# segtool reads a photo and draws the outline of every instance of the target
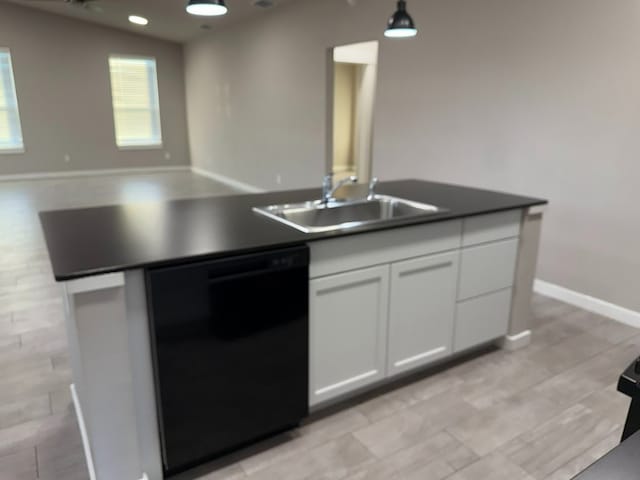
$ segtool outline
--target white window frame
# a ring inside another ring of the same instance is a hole
[[[163,144],[162,121],[160,106],[157,65],[157,60],[155,57],[124,54],[114,54],[109,55],[107,63],[109,75],[109,81],[114,130],[114,138],[116,145],[119,150],[148,150],[163,149]],[[113,86],[111,80],[111,66],[110,59],[129,60],[144,60],[153,62],[153,76],[150,86],[153,90],[152,94],[155,93],[157,108],[157,130],[159,142],[150,141],[147,143],[118,144],[114,103],[113,94]]]
[[[13,92],[15,100],[15,108],[17,119],[17,127],[19,131],[20,146],[4,148],[0,146],[0,155],[11,154],[17,154],[25,152],[24,138],[23,133],[19,105],[15,83],[15,77],[13,68],[12,57],[10,49],[5,47],[0,47],[0,53],[4,53],[8,54],[9,70],[9,79],[0,78],[0,81],[8,82],[4,86],[5,88],[9,87],[9,93]]]

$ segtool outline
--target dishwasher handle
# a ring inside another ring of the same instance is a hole
[[[241,280],[252,277],[257,277],[263,275],[271,274],[278,271],[289,270],[289,268],[283,268],[281,267],[277,268],[266,268],[258,270],[243,271],[243,272],[227,274],[225,275],[210,275],[208,279],[208,284],[213,284],[237,280]]]
[[[306,245],[301,247],[296,247],[280,250],[259,253],[215,261],[208,265],[207,271],[209,283],[216,282],[270,273],[276,271],[282,271],[297,268],[308,267],[309,263],[309,250]]]

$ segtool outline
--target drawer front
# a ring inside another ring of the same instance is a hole
[[[455,353],[506,335],[508,328],[511,307],[512,289],[510,288],[490,294],[457,303],[454,346]]]
[[[459,248],[461,241],[462,222],[458,220],[445,222],[398,228],[377,232],[359,234],[341,238],[315,241],[309,244],[311,254],[310,277],[314,278],[367,267]]]
[[[463,300],[513,286],[518,249],[518,238],[466,248],[462,250],[460,279],[458,293],[458,300]]]
[[[519,236],[522,216],[522,209],[472,217],[464,220],[462,246],[468,246]]]

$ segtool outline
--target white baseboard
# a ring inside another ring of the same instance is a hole
[[[510,351],[514,351],[525,347],[529,345],[531,341],[531,330],[526,330],[515,335],[507,335],[499,340],[500,347],[506,350]]]
[[[195,174],[200,175],[224,184],[234,189],[249,193],[262,193],[266,191],[266,190],[250,184],[245,183],[223,175],[205,170],[194,166],[190,170]]]
[[[88,433],[86,426],[82,409],[74,384],[70,385],[71,394],[80,432],[88,470],[90,480],[96,480],[96,476],[95,471]]]
[[[167,166],[145,167],[139,167],[112,169],[86,170],[79,170],[59,172],[49,172],[20,174],[0,175],[0,181],[44,180],[49,179],[66,178],[90,176],[105,175],[145,174],[184,171],[189,171],[191,166]]]
[[[635,311],[585,294],[568,289],[564,287],[540,280],[536,279],[534,285],[535,292],[564,302],[579,307],[583,309],[612,319],[633,327],[640,328],[640,312]]]

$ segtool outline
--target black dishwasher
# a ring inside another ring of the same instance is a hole
[[[302,246],[179,266],[161,267],[147,270],[147,291],[150,317],[159,421],[165,475],[169,476],[266,436],[296,426],[308,413],[308,278],[309,250]]]

